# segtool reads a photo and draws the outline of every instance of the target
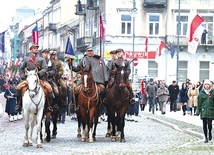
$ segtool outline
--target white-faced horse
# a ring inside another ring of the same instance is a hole
[[[32,146],[32,140],[33,130],[34,126],[36,126],[37,132],[37,148],[42,148],[40,133],[41,129],[41,124],[43,112],[45,101],[45,96],[44,91],[41,85],[40,86],[39,78],[37,73],[37,69],[29,71],[27,69],[26,71],[27,79],[26,79],[28,83],[28,88],[25,92],[22,98],[23,104],[23,114],[25,126],[25,137],[24,141],[23,146],[24,147]],[[29,136],[28,131],[31,126],[31,129],[30,134]]]

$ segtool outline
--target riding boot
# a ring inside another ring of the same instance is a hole
[[[47,97],[47,101],[48,105],[47,110],[49,112],[53,112],[52,103],[52,99],[53,97],[52,92],[49,92]]]
[[[127,87],[130,93],[130,104],[132,107],[135,103],[135,100],[132,98],[134,98],[134,94],[131,86],[130,85],[129,83],[127,86]]]
[[[17,105],[15,108],[17,112],[21,112],[22,110],[22,101],[21,90],[17,89],[16,91]]]

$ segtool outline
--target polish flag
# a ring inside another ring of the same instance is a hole
[[[100,14],[100,42],[102,42],[104,38],[105,30],[103,23],[102,16]]]
[[[190,12],[189,20],[189,24],[187,33],[188,43],[188,52],[193,53],[191,54],[195,54],[198,46],[199,41],[200,43],[201,36],[205,28],[202,25],[202,24],[204,21],[204,19],[197,14],[192,12],[191,14]]]
[[[13,67],[12,66],[12,62],[13,61],[9,60],[7,66],[9,68]]]
[[[164,49],[164,47],[167,45],[162,41],[160,40],[156,51],[155,60],[156,63],[159,63],[159,60],[162,55],[163,55]]]
[[[16,58],[14,65],[17,66],[19,66],[21,62],[20,59]]]
[[[39,45],[38,44],[38,25],[36,24],[37,25],[33,28],[32,33],[32,38],[33,44]]]

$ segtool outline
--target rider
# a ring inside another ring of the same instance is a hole
[[[48,49],[44,49],[42,52],[42,56],[45,60],[47,64],[48,68],[46,73],[44,77],[46,78],[46,82],[47,80],[52,87],[54,93],[56,93],[56,91],[58,92],[57,86],[56,85],[54,81],[54,77],[56,74],[56,67],[52,59],[50,59],[50,50]],[[52,106],[52,101],[51,99],[48,103],[49,107],[50,107],[51,104]],[[54,94],[53,95],[54,97]]]
[[[55,78],[55,82],[61,86],[61,91],[63,92],[61,92],[63,100],[64,103],[68,101],[66,100],[67,94],[67,87],[65,83],[62,79],[63,71],[64,73],[64,68],[62,62],[59,61],[56,57],[56,52],[57,54],[56,50],[51,50],[50,53],[50,57],[53,61],[56,67],[56,72],[57,70]]]
[[[120,48],[116,50],[117,58],[118,59],[114,59],[112,62],[108,71],[108,74],[110,79],[109,83],[112,83],[107,85],[109,86],[107,87],[111,87],[112,86],[114,82],[111,81],[114,81],[115,74],[116,68],[115,64],[117,64],[119,66],[128,66],[127,69],[127,74],[129,75],[131,72],[130,66],[130,62],[128,60],[124,59],[124,55],[125,53],[123,49]],[[133,100],[134,96],[134,95],[131,84],[128,82],[127,81],[126,85],[130,93],[130,103],[132,106],[135,102],[134,98]]]
[[[93,50],[92,47],[88,47],[86,50],[86,53],[82,60],[81,60],[77,66],[72,66],[72,70],[75,72],[79,72],[81,70],[81,66],[82,67],[87,70],[88,68],[89,70],[89,66],[91,66],[93,78],[94,81],[97,85],[99,94],[102,100],[101,101],[102,104],[103,99],[105,96],[105,86],[108,80],[108,76],[105,63],[103,59],[98,55],[95,55]],[[79,92],[80,85],[76,88]]]
[[[38,75],[40,79],[40,82],[43,87],[45,90],[47,96],[46,96],[49,101],[51,101],[52,97],[52,89],[50,85],[46,80],[45,82],[45,78],[44,76],[47,71],[48,66],[47,65],[45,59],[39,56],[38,54],[38,50],[39,46],[34,44],[30,47],[30,49],[31,55],[25,58],[22,65],[19,70],[20,76],[22,80],[17,86],[16,88],[17,94],[16,92],[18,105],[16,110],[21,111],[22,97],[22,89],[27,87],[27,83],[26,78],[27,77],[25,74],[25,69],[30,70],[38,69]],[[48,109],[52,109],[50,106]]]

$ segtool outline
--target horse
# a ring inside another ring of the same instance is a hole
[[[46,136],[45,138],[46,142],[50,142],[51,140],[51,138],[54,139],[56,138],[57,132],[57,120],[59,115],[59,111],[63,103],[61,87],[56,85],[56,84],[51,81],[48,82],[52,85],[54,96],[55,97],[51,99],[53,100],[51,101],[46,100],[45,107],[45,109],[43,113],[43,119],[45,115],[45,130]],[[53,107],[53,111],[48,111],[47,109],[48,107],[48,102],[52,102],[50,103]],[[52,132],[52,136],[51,135],[51,130],[50,128],[51,122],[52,119],[53,128]],[[40,132],[41,138],[42,142],[43,140],[43,136],[42,132]],[[41,122],[41,127],[43,126]]]
[[[24,147],[32,146],[32,139],[33,129],[35,125],[37,129],[37,148],[42,148],[40,133],[41,129],[41,124],[43,112],[45,101],[45,94],[43,89],[39,82],[38,71],[37,69],[28,71],[26,68],[25,70],[27,77],[27,79],[26,80],[28,84],[28,88],[27,89],[24,93],[22,97],[23,109],[23,113],[25,128],[25,136],[23,146]],[[28,135],[28,131],[31,126],[31,129],[30,136]]]
[[[99,103],[99,97],[98,88],[96,84],[93,80],[93,76],[91,71],[91,67],[88,67],[90,68],[86,70],[82,68],[81,71],[82,87],[81,85],[80,91],[78,95],[78,100],[80,116],[79,116],[81,120],[82,124],[82,128],[81,141],[83,142],[87,140],[89,137],[89,142],[94,142],[96,134],[96,130],[98,122],[99,112],[100,109],[99,108],[98,101]]]
[[[120,142],[125,142],[124,130],[125,124],[125,116],[126,112],[130,105],[129,101],[130,99],[130,93],[126,86],[126,84],[128,81],[127,66],[120,66],[116,64],[115,63],[116,68],[115,79],[115,81],[111,88],[108,91],[106,95],[106,104],[108,116],[108,126],[107,128],[108,130],[106,134],[106,137],[111,134],[111,141],[117,141],[116,130],[117,129]]]

